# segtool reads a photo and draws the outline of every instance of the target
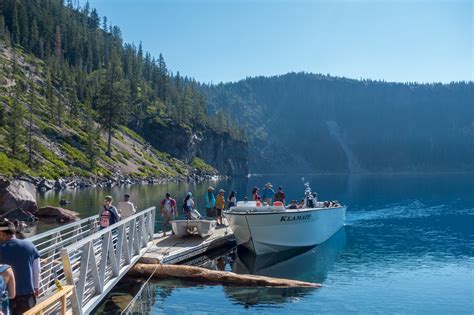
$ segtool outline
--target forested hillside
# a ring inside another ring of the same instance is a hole
[[[282,76],[249,78],[235,83],[202,86],[202,90],[208,97],[212,108],[222,108],[230,113],[232,117],[249,130],[250,146],[250,172],[255,173],[320,172],[324,173],[339,172],[343,173],[378,172],[451,172],[474,171],[474,82],[460,82],[448,84],[406,84],[364,80],[357,80],[305,73],[290,73]]]
[[[222,173],[230,175],[247,173],[246,144],[241,130],[219,111],[209,115],[207,103],[194,80],[169,71],[161,54],[156,58],[143,51],[142,46],[123,42],[119,27],[112,25],[87,3],[81,9],[75,1],[49,0],[1,0],[0,5],[0,59],[1,63],[0,136],[9,141],[2,143],[0,157],[10,166],[6,172],[28,172],[36,174],[57,176],[70,164],[75,168],[67,168],[67,173],[82,171],[82,175],[110,174],[110,169],[143,176],[163,176],[163,166],[172,169],[168,174],[189,173],[182,168],[212,170],[206,163],[214,166]],[[140,148],[133,147],[134,139],[142,144]],[[141,152],[135,156],[129,152],[135,149]],[[136,166],[123,167],[130,163]],[[184,162],[193,165],[184,167]]]

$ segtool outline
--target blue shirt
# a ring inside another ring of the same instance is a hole
[[[31,241],[28,240],[12,239],[2,242],[0,245],[0,263],[10,265],[14,274],[16,285],[16,296],[34,294],[33,273],[33,261],[39,258],[40,256],[38,251]]]
[[[274,195],[275,195],[275,191],[271,188],[265,188],[262,193],[261,199],[262,198],[263,199],[269,198],[273,199]]]
[[[215,207],[216,203],[216,199],[212,192],[207,192],[205,200],[206,202],[206,208],[211,208]]]

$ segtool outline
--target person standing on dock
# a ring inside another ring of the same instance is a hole
[[[100,208],[99,212],[99,216],[100,222],[99,221],[100,230],[101,230],[110,226],[114,224],[120,220],[120,216],[117,209],[112,205],[113,199],[111,196],[106,196],[104,200],[104,205]]]
[[[215,187],[209,186],[205,197],[206,205],[206,216],[209,217],[215,218],[216,216],[216,208],[215,210],[216,203],[216,199],[213,193]]]
[[[221,190],[220,188],[219,193],[216,197],[216,205],[217,225],[223,225],[222,214],[223,209],[224,211],[225,205],[225,199],[224,194],[225,192],[222,188]]]
[[[165,197],[162,201],[160,205],[160,209],[163,217],[163,236],[166,236],[166,233],[167,227],[170,221],[174,220],[177,213],[176,207],[176,203],[175,199],[171,198],[171,194],[170,193],[166,193]]]
[[[192,219],[191,214],[192,211],[194,207],[194,201],[191,192],[188,192],[183,202],[183,211],[185,215],[188,220]]]
[[[31,241],[16,239],[15,234],[15,228],[13,223],[5,219],[0,221],[0,263],[10,265],[13,271],[16,284],[15,297],[9,301],[11,314],[13,315],[22,314],[31,308],[36,305],[36,298],[40,292],[39,286],[40,274],[40,256],[38,251]]]
[[[124,219],[133,215],[136,213],[136,209],[134,205],[130,200],[130,196],[129,194],[125,194],[124,197],[124,201],[119,202],[117,206],[121,219]]]

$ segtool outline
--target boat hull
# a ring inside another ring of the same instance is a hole
[[[317,245],[326,241],[344,225],[346,206],[334,208],[320,208],[297,210],[291,210],[272,212],[237,212],[227,211],[225,215],[233,231],[238,245],[243,245],[255,253],[260,254],[282,251],[297,247],[304,247]]]

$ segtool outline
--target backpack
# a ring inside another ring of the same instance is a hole
[[[8,295],[7,284],[5,278],[1,274],[7,270],[10,266],[5,264],[1,264],[0,267],[0,287],[1,301],[0,310],[6,315],[10,314],[9,309],[9,299]]]
[[[110,211],[109,209],[110,215],[110,220],[109,218],[110,225],[117,223],[119,220],[119,216],[118,218],[116,214],[117,212],[117,210],[115,209],[116,211]],[[116,207],[111,207],[111,209],[114,208]]]

